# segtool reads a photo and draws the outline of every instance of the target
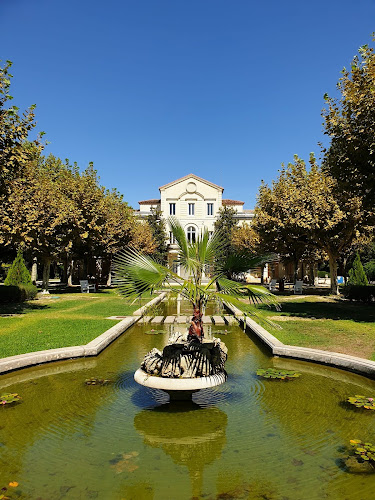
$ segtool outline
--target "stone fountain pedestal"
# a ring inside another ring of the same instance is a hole
[[[163,390],[169,394],[171,400],[182,400],[191,399],[192,394],[200,390],[217,386],[225,382],[227,377],[224,367],[227,356],[227,349],[225,345],[220,339],[204,340],[200,342],[187,340],[187,334],[176,333],[169,341],[162,352],[155,348],[146,355],[140,369],[135,372],[134,378],[137,383],[150,388]]]
[[[204,377],[177,379],[179,378],[166,378],[158,376],[154,376],[147,374],[141,367],[135,372],[134,377],[135,381],[141,385],[150,388],[163,390],[169,394],[171,401],[178,400],[190,400],[193,394],[194,393],[202,389],[211,388],[220,385],[226,381],[227,377],[226,373],[222,372],[214,375]]]

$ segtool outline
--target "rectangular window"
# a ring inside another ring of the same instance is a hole
[[[172,232],[170,232],[169,235],[170,235],[169,240],[170,240],[170,244],[175,244],[175,240],[174,236]]]
[[[215,204],[211,203],[207,203],[207,215],[212,216],[213,214],[213,205]]]
[[[191,217],[192,216],[195,214],[195,204],[193,203],[188,203],[188,213]]]
[[[169,215],[175,215],[176,209],[176,203],[170,203],[169,206]]]

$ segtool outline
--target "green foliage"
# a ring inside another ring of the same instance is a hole
[[[367,285],[369,286],[350,285],[346,285],[348,286],[343,287],[343,291],[344,297],[350,300],[359,301],[367,303],[372,303],[375,299],[375,286]]]
[[[156,244],[156,248],[153,253],[153,256],[156,261],[164,265],[166,264],[167,260],[166,230],[166,225],[165,221],[162,216],[162,212],[154,207],[151,207],[151,214],[147,218],[147,222],[151,230],[154,239]]]
[[[371,260],[367,262],[363,265],[363,266],[366,276],[369,281],[375,281],[375,260]]]
[[[314,255],[315,249],[323,250],[329,256],[331,283],[331,293],[338,295],[337,282],[337,260],[341,252],[351,244],[361,220],[362,215],[360,198],[349,198],[338,191],[336,179],[324,173],[317,163],[312,153],[309,160],[310,170],[306,168],[305,162],[296,155],[293,162],[281,170],[279,177],[270,187],[263,183],[260,188],[254,222],[254,227],[264,243],[266,249],[277,251],[282,257],[287,257],[295,263],[295,268],[305,253]]]
[[[34,113],[35,105],[31,106],[27,111],[21,114],[17,106],[9,106],[9,101],[13,99],[10,93],[11,78],[10,69],[12,65],[12,61],[6,61],[5,65],[0,68],[0,198],[10,192],[10,181],[21,175],[26,164],[29,158],[28,150],[24,148],[24,145],[29,133],[35,126],[35,115]],[[40,143],[35,140],[36,147],[40,147]]]
[[[258,369],[256,373],[257,375],[267,379],[289,380],[300,377],[300,373],[296,371],[286,370],[280,369],[270,368],[268,369]]]
[[[338,180],[340,189],[348,196],[360,196],[363,200],[365,207],[373,214],[373,204],[375,188],[375,151],[374,147],[375,137],[375,94],[374,90],[375,80],[375,56],[373,48],[366,45],[359,49],[359,55],[355,56],[352,62],[350,71],[344,68],[341,77],[338,82],[337,87],[341,95],[340,99],[326,97],[328,108],[322,111],[325,122],[325,133],[331,137],[331,143],[328,149],[324,150],[325,155],[323,164],[325,169]]]
[[[35,298],[38,292],[37,287],[31,284],[25,285],[18,285],[0,286],[0,303],[20,303],[25,301],[30,300]]]
[[[220,231],[221,235],[221,245],[217,252],[215,260],[215,269],[224,269],[229,257],[235,253],[236,253],[232,242],[232,235],[233,231],[237,226],[237,221],[235,218],[237,211],[233,207],[226,206],[219,208],[218,217],[214,224],[215,231]],[[232,278],[233,269],[229,268],[225,269],[227,277]]]
[[[30,273],[26,267],[21,250],[19,250],[16,257],[11,266],[9,270],[6,278],[4,284],[6,286],[23,284],[26,285],[32,284],[31,279]]]
[[[19,401],[22,398],[16,393],[6,393],[0,396],[0,405],[4,405],[3,406],[11,404]]]
[[[371,410],[375,410],[375,403],[374,398],[369,398],[364,396],[358,395],[353,396],[355,397],[349,397],[346,401],[358,408],[363,408]]]
[[[350,444],[353,448],[354,453],[356,458],[359,463],[368,462],[371,462],[373,466],[375,463],[375,447],[372,443],[366,442],[356,439],[353,440],[350,440]]]
[[[364,286],[368,285],[368,281],[358,253],[357,254],[353,263],[353,267],[349,270],[348,279],[348,285],[363,286]]]
[[[329,279],[330,275],[329,271],[324,271],[318,270],[318,277],[321,278],[326,278],[326,275]]]

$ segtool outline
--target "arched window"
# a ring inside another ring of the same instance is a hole
[[[190,243],[194,243],[196,240],[196,228],[193,226],[188,226],[187,231],[187,238]]]

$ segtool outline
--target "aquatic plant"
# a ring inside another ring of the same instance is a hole
[[[369,398],[364,396],[358,395],[353,396],[355,397],[349,397],[346,401],[358,408],[363,408],[371,410],[375,410],[375,402],[374,398]]]
[[[22,398],[16,393],[6,393],[0,396],[0,404],[2,405],[6,405],[14,403],[20,400]]]
[[[354,453],[355,457],[359,463],[368,462],[375,467],[375,447],[372,443],[366,442],[356,439],[353,440],[350,440],[350,444],[354,449]]]
[[[87,379],[85,380],[85,384],[88,385],[101,385],[101,386],[110,384],[113,381],[109,379],[104,379],[93,377],[89,379]]]
[[[267,379],[290,380],[300,377],[301,374],[299,372],[295,371],[279,369],[271,368],[267,368],[269,369],[258,369],[256,373],[257,375]]]
[[[150,335],[157,335],[165,333],[162,331],[160,331],[152,329],[150,330],[145,332],[145,334]]]
[[[8,495],[10,492],[8,488],[9,486],[10,488],[14,488],[18,487],[19,483],[15,481],[11,481],[10,483],[9,481],[8,487],[4,487],[1,488],[0,493],[0,500],[11,500],[12,497],[8,496]]]

